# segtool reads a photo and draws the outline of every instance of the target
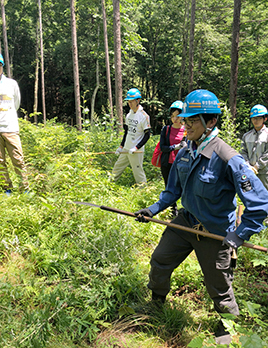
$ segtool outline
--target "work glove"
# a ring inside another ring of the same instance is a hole
[[[244,240],[238,236],[235,232],[228,232],[222,243],[222,245],[225,245],[236,249],[244,243]]]
[[[137,147],[134,147],[129,150],[129,154],[133,154],[136,150],[137,152]]]
[[[181,147],[181,143],[177,144],[174,145],[174,150],[179,150]]]
[[[121,151],[122,153],[123,148],[122,147],[118,147],[116,151],[115,152],[116,155],[120,155]]]
[[[174,150],[178,150],[182,148],[188,144],[184,141],[182,141],[178,144],[175,144]]]
[[[182,140],[180,144],[182,149],[184,147],[187,146],[187,142],[183,140],[183,142]]]
[[[145,208],[143,209],[142,209],[134,213],[137,217],[135,220],[141,222],[147,223],[149,222],[148,220],[144,218],[144,216],[153,217],[153,213],[148,209],[150,208]]]

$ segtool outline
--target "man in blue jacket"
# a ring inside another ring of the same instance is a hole
[[[188,144],[179,151],[172,166],[166,188],[160,195],[159,201],[150,206],[135,213],[139,222],[147,222],[144,216],[152,217],[168,207],[181,198],[182,208],[173,223],[214,233],[225,237],[223,242],[217,240],[194,235],[188,232],[167,227],[164,232],[160,241],[152,255],[148,286],[152,291],[152,299],[164,302],[170,288],[170,278],[173,270],[179,266],[190,253],[194,250],[204,275],[207,290],[214,303],[215,310],[219,313],[230,313],[238,316],[239,311],[232,288],[233,270],[230,264],[232,251],[242,245],[244,240],[248,240],[252,234],[260,232],[263,228],[262,222],[267,217],[268,209],[268,193],[262,183],[248,166],[242,156],[218,137],[217,118],[221,112],[218,98],[211,92],[201,89],[192,92],[186,97],[181,115],[184,119],[187,132]],[[217,344],[227,344],[231,343],[231,338],[220,322],[216,340]],[[236,229],[236,193],[240,197],[245,207],[241,223]]]

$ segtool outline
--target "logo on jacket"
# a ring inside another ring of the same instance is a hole
[[[252,190],[252,188],[250,180],[248,180],[241,183],[241,189],[244,191],[242,192],[247,192],[251,190]]]

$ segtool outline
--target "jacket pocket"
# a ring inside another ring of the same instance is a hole
[[[196,194],[200,196],[205,198],[209,198],[212,201],[216,194],[219,189],[218,184],[219,186],[218,180],[219,182],[219,173],[216,171],[212,171],[207,168],[206,170],[200,172],[198,176],[199,182]]]

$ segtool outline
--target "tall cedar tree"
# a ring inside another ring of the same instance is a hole
[[[75,0],[71,0],[70,2],[71,16],[71,20],[72,42],[72,47],[73,63],[74,85],[75,98],[76,118],[76,125],[78,130],[80,131],[82,130],[81,119],[80,96],[80,92],[79,75],[78,58],[77,39],[76,28],[75,7],[76,2]]]

